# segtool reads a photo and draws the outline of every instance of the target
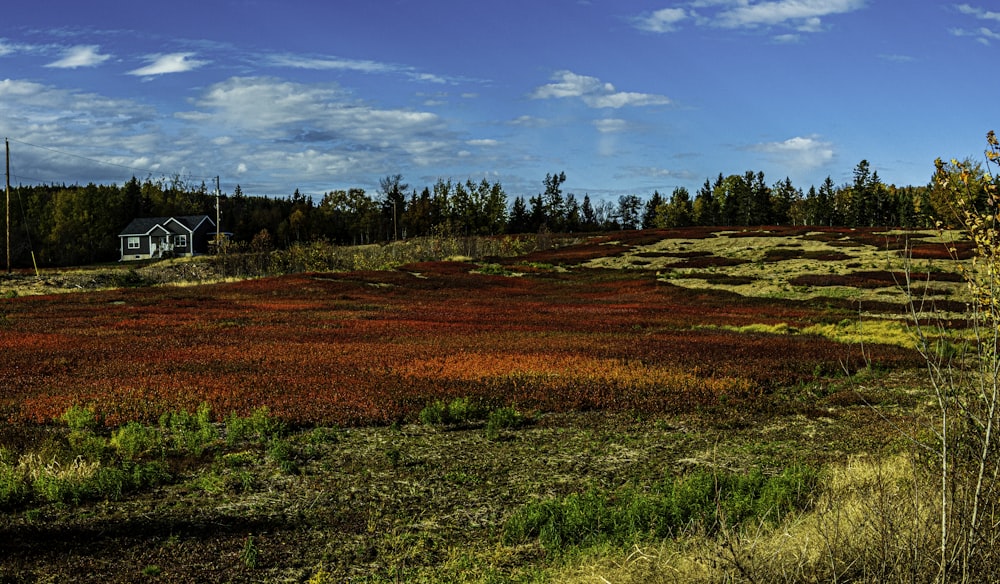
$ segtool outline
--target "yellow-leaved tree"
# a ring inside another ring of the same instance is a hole
[[[950,202],[957,225],[973,245],[974,256],[961,266],[972,297],[969,306],[969,340],[960,352],[942,351],[933,334],[925,334],[918,318],[914,319],[934,389],[937,407],[933,443],[935,476],[939,479],[939,582],[971,582],[1000,581],[1000,350],[1000,208],[1000,193],[993,167],[1000,164],[1000,142],[991,130],[987,136],[986,169],[969,161],[936,162],[935,186]]]

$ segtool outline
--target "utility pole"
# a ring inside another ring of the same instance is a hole
[[[6,232],[6,249],[7,271],[9,275],[12,271],[11,250],[11,238],[10,215],[10,181],[9,140],[5,137],[6,180],[6,218],[5,222]]]
[[[221,239],[221,232],[220,221],[221,217],[220,202],[221,189],[220,188],[220,178],[217,174],[216,179],[216,228],[217,226],[215,241],[215,250],[217,255],[219,254],[222,246]]]

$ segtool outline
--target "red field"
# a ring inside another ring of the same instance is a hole
[[[855,317],[848,308],[838,313],[800,303],[749,299],[721,292],[687,290],[657,281],[652,272],[581,270],[565,273],[543,270],[521,278],[473,274],[473,264],[447,262],[410,265],[393,272],[307,274],[229,284],[183,288],[154,288],[7,299],[0,308],[0,416],[14,422],[48,422],[74,404],[93,407],[109,426],[135,419],[154,420],[163,412],[208,402],[217,416],[267,405],[274,414],[292,423],[354,425],[410,420],[432,399],[466,396],[543,411],[602,409],[653,413],[687,411],[716,404],[755,403],[775,387],[836,373],[861,363],[858,350],[817,337],[761,335],[699,329],[695,326],[783,322],[797,327]],[[864,347],[873,363],[887,367],[919,362],[915,354],[894,347]]]

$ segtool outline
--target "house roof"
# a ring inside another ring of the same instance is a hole
[[[192,232],[207,220],[211,225],[215,224],[208,215],[192,215],[188,216],[168,217],[135,218],[119,233],[119,237],[142,235],[148,235],[155,229],[159,227],[173,233],[179,233]]]

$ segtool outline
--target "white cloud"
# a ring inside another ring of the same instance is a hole
[[[269,78],[234,78],[204,88],[187,112],[166,112],[138,102],[61,89],[28,81],[0,79],[0,118],[7,133],[21,141],[75,154],[71,157],[37,149],[19,149],[15,156],[19,173],[35,180],[60,182],[68,177],[85,182],[120,183],[132,176],[179,174],[196,182],[221,173],[239,181],[245,192],[257,194],[285,194],[296,186],[312,194],[345,182],[361,186],[393,169],[411,169],[425,165],[447,168],[456,164],[456,152],[470,149],[470,161],[482,155],[478,150],[500,145],[497,141],[456,135],[437,114],[404,109],[381,108],[359,100],[334,85],[314,85]],[[95,159],[118,166],[101,165]]]
[[[981,27],[975,30],[968,30],[957,28],[950,29],[949,31],[953,36],[962,37],[971,37],[975,38],[977,42],[986,46],[990,46],[992,40],[1000,40],[1000,34],[987,27]]]
[[[353,71],[367,73],[389,73],[398,71],[397,67],[369,60],[357,60],[334,57],[306,57],[290,54],[270,55],[266,60],[266,64],[277,67],[316,70],[334,70]]]
[[[835,152],[832,143],[820,140],[817,136],[808,136],[806,137],[794,137],[781,142],[775,142],[763,143],[750,146],[748,150],[765,153],[769,155],[775,161],[792,168],[799,170],[808,170],[824,166],[834,160]]]
[[[284,167],[290,170],[295,180],[314,179],[343,174],[381,174],[390,159],[392,166],[447,164],[452,158],[458,142],[440,117],[432,113],[402,109],[381,109],[354,99],[334,85],[311,85],[270,78],[232,78],[209,87],[195,103],[199,114],[209,115],[209,122],[200,122],[200,126],[233,135],[236,143],[259,143],[263,141],[278,145],[271,159],[262,158],[258,165],[249,153],[241,158],[250,167]]]
[[[92,67],[100,65],[112,57],[99,52],[99,47],[95,45],[81,45],[67,49],[62,58],[46,65],[46,67],[55,68],[69,68]]]
[[[1000,40],[1000,34],[988,27],[982,26],[971,30],[956,28],[950,30],[951,34],[961,37],[974,37],[976,41],[989,47],[992,41]],[[967,4],[960,4],[954,7],[961,13],[967,16],[971,16],[978,20],[992,20],[1000,22],[1000,12],[996,12]]]
[[[686,10],[682,8],[665,8],[656,11],[651,14],[633,19],[635,25],[638,29],[652,32],[661,33],[677,31],[677,24],[689,17]]]
[[[812,33],[824,30],[823,17],[852,12],[863,8],[868,0],[771,0],[767,1],[747,0],[694,0],[687,3],[686,7],[671,7],[658,10],[632,19],[634,26],[641,30],[664,33],[676,31],[681,23],[690,22],[700,26],[713,26],[736,29],[742,28],[779,27],[789,28],[802,33]],[[798,41],[798,36],[784,34],[775,39],[779,42]]]
[[[594,121],[594,125],[599,132],[604,134],[619,133],[626,131],[628,127],[628,123],[626,120],[618,119],[603,119]]]
[[[551,121],[526,115],[522,115],[515,119],[507,122],[508,125],[527,128],[542,128],[550,126]]]
[[[315,57],[292,54],[267,55],[262,61],[267,66],[313,70],[350,71],[371,74],[403,74],[412,79],[419,82],[438,84],[447,84],[449,80],[441,76],[429,73],[420,72],[412,67],[369,60],[348,59],[332,56]]]
[[[589,95],[614,92],[614,87],[610,84],[603,83],[598,79],[593,77],[578,75],[569,71],[561,71],[553,75],[554,83],[544,85],[536,89],[532,96],[536,99],[579,97]]]
[[[126,99],[116,99],[92,93],[67,90],[29,81],[7,79],[0,82],[0,116],[4,121],[5,131],[24,143],[43,145],[47,150],[29,147],[19,148],[17,170],[35,180],[60,182],[67,176],[84,178],[97,182],[121,182],[124,174],[132,172],[140,174],[154,166],[142,164],[135,172],[120,167],[134,168],[144,156],[156,152],[166,140],[150,125],[157,115],[151,107]],[[52,149],[70,152],[77,156],[56,155]]]
[[[129,72],[130,75],[145,77],[151,77],[165,74],[182,73],[196,69],[208,63],[208,61],[193,59],[194,53],[173,53],[162,55],[151,55],[146,58],[150,62],[147,66],[136,69]]]
[[[724,11],[717,15],[714,23],[725,28],[738,28],[789,24],[804,32],[814,32],[820,29],[821,17],[851,12],[864,8],[865,0],[777,0],[775,1],[752,3],[742,0],[736,7]]]
[[[894,54],[880,54],[879,57],[882,60],[890,62],[899,63],[906,63],[913,62],[916,60],[913,56]]]
[[[627,106],[669,105],[672,101],[665,96],[660,95],[630,92],[618,92],[611,83],[606,83],[594,77],[579,75],[565,69],[554,74],[552,78],[554,82],[538,87],[530,96],[535,99],[566,98],[579,98],[588,106],[594,108],[611,108],[616,109]]]
[[[1000,12],[996,12],[981,8],[976,7],[966,4],[956,6],[957,10],[963,14],[976,17],[977,19],[988,20],[993,20],[1000,21]]]

